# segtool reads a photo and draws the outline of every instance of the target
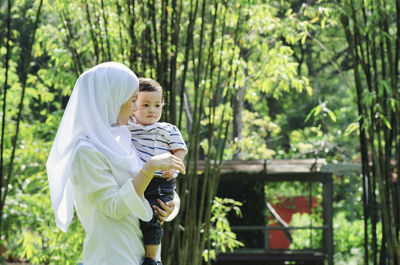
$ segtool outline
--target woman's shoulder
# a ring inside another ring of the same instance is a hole
[[[81,139],[77,145],[76,148],[76,152],[97,151],[99,150],[87,139]]]
[[[102,157],[104,156],[102,152],[92,143],[88,140],[84,139],[86,140],[80,140],[76,147],[75,151],[75,155],[80,157],[84,156],[85,157]]]
[[[76,149],[75,150],[75,161],[85,161],[85,163],[93,163],[100,164],[109,165],[109,161],[107,158],[94,144],[87,140],[81,140],[77,145]]]

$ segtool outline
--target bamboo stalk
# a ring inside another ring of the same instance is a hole
[[[5,79],[3,89],[3,101],[2,112],[3,110],[2,117],[1,137],[0,158],[0,239],[3,231],[2,223],[3,217],[3,211],[5,203],[6,196],[4,196],[8,187],[4,185],[5,176],[4,167],[4,149],[6,114],[7,95],[8,89],[8,79],[9,63],[11,56],[10,41],[11,43],[11,9],[12,5],[11,0],[8,0],[7,5],[7,15],[6,22],[7,28],[6,47],[5,70]]]
[[[186,80],[186,76],[188,69],[188,61],[190,49],[190,43],[193,37],[193,22],[197,13],[193,11],[193,1],[190,2],[189,22],[185,46],[185,54],[183,76],[181,79],[181,84],[180,88],[181,94],[181,103],[179,116],[181,118],[183,106],[184,92]],[[188,220],[188,213],[187,209],[190,210],[187,205],[188,198],[190,198],[189,190],[191,191],[192,182],[195,176],[190,178],[185,178],[182,183],[181,191],[182,200],[181,209],[186,209],[184,214],[182,210],[176,219],[173,231],[177,231],[179,222],[183,217],[183,213],[185,216],[185,220]],[[185,254],[187,251],[187,240],[186,222],[185,225],[185,229],[182,236],[180,239],[181,250],[178,254],[174,262],[178,264],[184,264]],[[192,168],[190,161],[192,161],[193,152],[192,147],[193,138],[189,136],[189,149],[187,157],[187,162],[186,166],[187,170],[187,176],[191,176],[192,172],[196,175],[196,164]],[[167,255],[166,265],[171,264],[172,257]],[[190,125],[187,129],[189,135],[192,135],[192,131]],[[172,240],[176,240],[177,236],[175,232],[172,236]],[[179,120],[178,127],[181,127],[181,119]],[[196,98],[193,100],[197,100]]]
[[[398,73],[399,69],[400,51],[400,1],[398,0],[396,0],[396,31],[397,29],[395,41],[396,45],[395,52],[395,72]]]
[[[93,45],[93,47],[95,55],[96,64],[98,64],[100,60],[100,55],[98,41],[96,35],[94,31],[94,26],[92,23],[89,8],[89,4],[88,6],[87,0],[84,0],[84,2],[86,13],[86,18],[89,24],[89,30],[91,37]]]
[[[124,25],[122,17],[121,6],[119,2],[119,0],[116,0],[116,6],[118,19],[119,23],[118,27],[119,35],[119,44],[120,52],[119,52],[123,58],[124,52],[124,44],[123,46],[124,40],[122,34],[122,29]]]
[[[67,33],[66,35],[67,39],[67,43],[66,44],[72,56],[74,63],[75,69],[75,73],[76,77],[79,77],[81,73],[83,73],[82,63],[81,62],[81,58],[77,51],[75,47],[72,46],[72,44],[74,37],[72,30],[71,20],[65,12],[61,10],[59,15],[63,23],[64,29],[65,29]]]
[[[208,238],[208,234],[210,226],[210,220],[206,216],[205,220],[203,215],[208,216],[212,202],[206,194],[210,193],[209,184],[216,176],[210,173],[210,167],[212,141],[214,133],[214,127],[212,123],[211,129],[208,133],[209,137],[209,146],[208,153],[206,159],[206,169],[204,173],[204,180],[203,180],[200,198],[200,208],[198,217],[197,222],[197,227],[204,227],[204,231],[202,234],[198,233],[195,244],[200,245],[199,250],[203,250],[204,248],[206,238]],[[215,9],[212,25],[211,32],[211,36],[208,49],[206,50],[210,50],[207,62],[204,69],[203,68],[204,75],[202,79],[204,80],[200,86],[201,91],[200,94],[201,96],[199,109],[203,110],[205,95],[207,85],[206,82],[208,79],[208,74],[211,73],[210,67],[211,65],[210,61],[211,61],[213,54],[213,43],[215,38],[216,24],[217,13],[217,9]],[[199,60],[199,65],[201,62],[202,55],[201,53],[203,44],[204,32],[204,21],[206,5],[206,1],[203,1],[201,16],[202,16],[202,21],[200,37]],[[194,255],[192,263],[196,264],[201,264],[202,258],[202,253],[197,253],[197,255]],[[198,68],[197,77],[197,82],[201,81],[200,80],[200,68]],[[212,90],[210,93],[215,94]],[[215,89],[212,86],[211,89]]]
[[[204,226],[205,230],[200,247],[200,249],[204,249],[206,241],[209,240],[208,235],[210,227],[211,209],[212,202],[215,195],[217,191],[219,179],[220,169],[222,164],[223,156],[223,152],[228,136],[228,131],[230,124],[230,117],[225,114],[227,113],[226,106],[227,102],[231,107],[234,93],[232,93],[232,89],[230,89],[230,82],[233,80],[232,84],[236,84],[238,70],[238,66],[232,79],[232,72],[233,61],[237,54],[233,53],[231,58],[230,67],[227,78],[228,82],[227,86],[226,86],[228,90],[225,96],[224,100],[225,104],[223,110],[221,124],[218,129],[218,136],[214,139],[218,140],[215,154],[214,159],[214,164],[209,175],[210,180],[208,184],[207,191],[207,196],[205,202],[206,204],[204,222],[205,222]],[[234,43],[236,43],[239,35],[239,30],[242,24],[241,17],[241,7],[238,10],[238,20],[236,26],[235,32],[233,33],[234,37]],[[210,169],[210,161],[208,161],[208,166]],[[239,54],[237,59],[240,59],[240,52]],[[222,143],[218,139],[223,139]],[[211,141],[209,146],[212,146]],[[200,262],[201,258],[197,261]]]
[[[199,144],[200,139],[198,131],[200,128],[201,114],[204,112],[203,107],[205,87],[204,84],[200,85],[200,80],[199,69],[205,71],[202,60],[204,32],[205,18],[206,0],[203,0],[202,4],[201,15],[202,20],[200,32],[200,46],[198,55],[195,59],[195,49],[192,41],[192,50],[193,70],[194,76],[195,98],[196,98],[195,102],[193,124],[192,132],[197,132],[193,134],[195,150],[194,153],[194,158],[195,168],[197,167],[197,163],[200,145]],[[196,264],[198,257],[202,255],[198,251],[203,249],[198,248],[202,232],[200,231],[200,227],[204,227],[203,230],[208,228],[197,222],[199,216],[203,213],[200,210],[197,216],[194,211],[191,215],[191,222],[189,225],[190,229],[187,234],[191,239],[189,242],[191,246],[189,249],[196,250],[190,256],[188,260],[183,259],[183,264],[189,263],[192,264]],[[188,205],[192,209],[196,208],[196,203],[201,207],[203,207],[203,200],[197,203],[198,191],[197,193],[198,181],[196,181],[191,183],[194,191]],[[203,181],[205,181],[209,177],[205,174]],[[199,3],[197,0],[195,9],[196,11]],[[198,229],[192,229],[196,227]]]
[[[366,45],[367,49],[365,52],[362,45],[363,41],[358,27],[358,22],[356,13],[356,9],[353,2],[351,5],[352,11],[353,27],[355,46],[359,48],[355,50],[356,52],[355,56],[357,56],[359,62],[363,70],[367,80],[366,84],[369,92],[372,93],[371,76],[371,72],[369,66],[369,56],[364,53],[368,53],[369,47],[369,40],[370,39],[366,38]],[[376,181],[378,177],[375,173],[376,171],[376,166],[373,159],[372,161],[372,168],[370,172],[373,172],[369,176],[370,185],[370,189],[372,202],[370,203],[371,207],[372,217],[372,242],[373,246],[376,250],[374,256],[374,264],[376,264],[377,256],[376,257],[377,249],[377,222],[378,218],[377,205],[377,201],[376,192],[377,188]],[[375,105],[373,102],[369,107],[370,108],[364,111],[366,118],[370,120],[369,124],[373,127],[374,115],[374,111],[373,109]],[[373,138],[369,141],[373,141],[374,134],[369,133],[369,138]],[[365,9],[362,7],[363,12],[365,13]],[[367,56],[367,62],[365,61]],[[370,147],[372,150],[373,146]],[[366,105],[365,108],[368,108]]]
[[[399,211],[400,203],[400,187],[398,178],[400,173],[400,165],[399,161],[400,157],[400,144],[399,127],[400,119],[397,111],[392,111],[392,117],[395,122],[393,128],[394,139],[395,145],[395,155],[397,163],[396,164],[396,171],[397,177],[396,184],[397,198],[396,202],[397,202],[396,206],[397,212],[397,231],[396,236],[399,237],[400,231],[400,209]],[[396,43],[395,56],[395,64],[396,84],[398,81],[399,66],[400,54],[400,1],[396,0],[396,28],[397,30],[395,39]],[[396,109],[399,109],[398,105]]]
[[[176,0],[172,0],[171,4],[172,8],[171,29],[171,47],[172,51],[170,63],[170,78],[169,76],[170,84],[170,103],[169,107],[170,119],[171,123],[176,124],[177,120],[176,109],[177,100],[176,102],[177,93],[176,78],[177,62],[177,58],[179,47],[180,20],[181,18],[182,0],[180,0],[178,5]]]
[[[105,12],[104,0],[101,0],[100,2],[101,6],[101,10],[102,16],[104,23],[105,36],[106,42],[107,54],[106,52],[107,57],[106,61],[110,61],[112,57],[111,55],[109,35],[108,32],[108,21]]]
[[[391,244],[389,245],[390,249],[390,253],[392,253],[394,259],[393,264],[400,264],[400,254],[398,250],[398,232],[394,231],[395,227],[391,224],[395,224],[394,217],[392,213],[394,204],[393,203],[392,193],[387,191],[390,190],[391,192],[391,187],[389,190],[389,186],[392,182],[389,180],[389,173],[387,173],[386,184],[388,186],[386,192],[387,192],[387,196],[389,208],[387,213],[383,213],[387,216],[388,220],[387,220],[389,228],[390,235],[391,237],[389,241]],[[397,93],[397,75],[396,71],[397,67],[397,62],[393,61],[392,44],[390,39],[384,34],[382,36],[386,42],[387,51],[388,57],[388,65],[392,90],[395,93]],[[387,16],[383,18],[383,28],[385,33],[389,35],[389,29]],[[390,167],[386,170],[390,173],[390,179],[391,177],[391,170],[390,161],[391,157],[389,157],[387,164]],[[392,146],[392,142],[388,139],[385,139],[390,142],[384,143]]]
[[[369,179],[370,173],[369,168],[368,149],[366,137],[366,133],[364,123],[364,112],[362,106],[362,87],[360,74],[358,68],[359,63],[358,58],[356,51],[357,47],[356,47],[354,39],[349,27],[349,19],[346,15],[342,14],[340,20],[342,24],[344,29],[347,42],[350,48],[352,54],[353,64],[353,71],[355,82],[356,91],[357,97],[357,102],[358,112],[360,117],[359,124],[360,136],[359,138],[360,142],[362,165],[363,187],[363,196],[364,218],[364,264],[369,265],[369,259],[368,252],[369,254],[368,231],[368,222],[370,215],[370,195],[369,197],[370,190]],[[376,249],[373,248],[373,256],[376,257]],[[374,261],[374,265],[376,265],[376,261]],[[342,2],[338,0],[339,4]]]
[[[167,77],[168,69],[168,59],[167,44],[169,43],[168,36],[168,26],[167,1],[161,1],[161,20],[159,24],[160,28],[159,30],[160,32],[160,63],[159,70],[160,70],[157,74],[158,79],[163,87],[165,87],[168,93],[170,93],[170,87],[168,83]],[[167,100],[168,100],[167,104],[170,104],[170,98],[168,95]],[[169,117],[169,109],[166,110],[167,117]]]
[[[358,27],[357,12],[353,0],[350,4],[353,26],[353,34],[348,28],[348,21],[342,19],[348,43],[352,50],[359,111],[361,117],[367,122],[366,126],[368,133],[364,132],[364,126],[360,123],[360,140],[362,151],[362,157],[366,155],[367,159],[363,159],[363,173],[365,181],[364,190],[368,188],[367,199],[364,195],[364,214],[365,224],[367,228],[368,213],[371,212],[372,232],[373,264],[377,264],[377,240],[376,229],[378,214],[382,215],[383,228],[384,234],[380,254],[380,263],[400,264],[400,259],[398,249],[398,241],[400,215],[396,205],[400,205],[398,195],[400,190],[393,188],[391,163],[392,150],[393,146],[396,151],[396,156],[400,154],[398,141],[394,139],[394,135],[398,138],[397,131],[397,122],[400,110],[397,106],[395,111],[389,109],[387,105],[388,95],[385,87],[380,87],[377,80],[386,80],[388,76],[394,99],[398,100],[399,95],[397,91],[398,73],[398,51],[392,52],[393,47],[390,35],[388,18],[390,10],[385,6],[387,2],[381,1],[374,2],[368,11],[363,2],[361,8],[364,24],[374,30],[363,38]],[[366,80],[366,84],[369,92],[374,92],[376,96],[370,105],[362,102],[362,88],[360,74],[358,70],[358,64],[362,67]],[[367,15],[377,14],[379,26],[375,27],[369,24]],[[376,43],[379,39],[381,68],[379,70],[377,63],[379,59]],[[388,128],[384,123],[383,117],[391,121],[392,128]],[[382,203],[381,212],[377,211],[376,205],[378,200]],[[368,149],[371,149],[372,159],[370,166],[368,156]],[[381,34],[375,35],[375,28],[379,30]],[[369,147],[364,147],[366,139]],[[379,199],[376,195],[375,191],[379,191]],[[399,42],[395,38],[396,48]],[[368,244],[367,235],[364,243]],[[367,254],[365,258],[367,265],[368,261]],[[396,0],[396,8],[399,2]],[[371,173],[365,175],[367,171]],[[365,233],[369,232],[365,228]]]
[[[190,50],[192,46],[191,44],[193,41],[193,31],[194,23],[197,12],[197,4],[195,10],[193,10],[193,0],[190,0],[190,4],[189,21],[187,33],[186,37],[184,59],[183,65],[184,65],[183,73],[182,78],[181,85],[179,90],[181,94],[180,95],[180,103],[179,118],[178,127],[181,127],[184,101],[185,84],[188,68]],[[191,131],[191,127],[188,127],[188,130]]]
[[[160,66],[160,62],[159,47],[157,26],[156,19],[156,15],[155,10],[156,12],[156,7],[154,1],[155,0],[150,0],[148,3],[149,14],[151,18],[153,34],[154,49],[156,65],[155,68],[156,68],[156,72],[157,76],[156,77],[159,81],[159,77],[158,75],[161,71]]]
[[[150,77],[154,78],[153,77],[157,73],[153,73],[156,68],[155,63],[156,59],[154,57],[155,50],[153,53],[152,45],[153,47],[152,40],[153,38],[151,34],[152,30],[152,24],[147,22],[149,21],[151,16],[149,4],[145,5],[143,2],[141,5],[141,12],[143,16],[143,23],[145,24],[145,28],[142,33],[142,39],[141,37],[142,45],[141,43],[142,49],[143,74],[144,73],[146,73],[148,67],[150,70]]]
[[[97,12],[96,7],[98,3],[98,1],[93,1],[92,4],[93,8],[92,13],[94,13],[96,34],[96,39],[98,36],[98,40],[97,40],[100,46],[99,55],[100,53],[100,62],[104,62],[106,59],[106,54],[104,46],[102,32],[101,27],[101,23],[100,14],[102,11]]]
[[[128,33],[130,38],[129,61],[130,67],[131,69],[135,69],[135,63],[137,58],[136,49],[136,45],[135,24],[136,23],[135,16],[135,0],[130,0],[132,1],[127,0],[128,21]]]
[[[213,57],[214,46],[213,44],[215,39],[216,27],[216,22],[218,6],[218,2],[216,2],[215,7],[215,12],[213,16],[213,22],[211,32],[211,36],[209,44],[210,52],[208,58],[206,67],[205,71],[204,80],[208,80],[208,73],[212,71],[211,70],[211,68],[209,72],[209,66],[211,66],[211,61]],[[208,136],[209,144],[210,148],[212,146],[212,142],[214,130],[214,123],[211,123],[211,115],[209,115],[209,129],[207,134]],[[205,178],[205,180],[203,184],[200,202],[204,201],[208,179],[209,178]],[[203,216],[204,204],[201,204],[200,207],[198,220],[197,221],[198,225],[200,225],[203,219]],[[210,156],[206,156],[206,166],[205,175],[209,175],[210,165]],[[214,94],[216,89],[212,86],[209,87],[214,91],[210,91],[210,94]],[[215,112],[212,113],[215,115]],[[202,96],[205,97],[205,95]],[[214,108],[216,107],[215,105]]]

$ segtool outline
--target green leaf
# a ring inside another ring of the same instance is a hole
[[[383,114],[379,113],[378,115],[382,120],[386,126],[387,128],[391,130],[392,128],[392,127],[389,121]]]
[[[321,22],[321,28],[324,29],[325,29],[325,26],[327,17],[323,17],[322,21]]]
[[[322,110],[322,106],[321,105],[317,105],[319,106],[314,107],[307,116],[305,120],[306,123],[311,117],[312,116],[316,117],[321,111]]]
[[[331,110],[327,109],[327,112],[329,116],[333,122],[336,122],[336,116],[335,115]]]
[[[304,44],[307,38],[308,34],[309,33],[304,33],[301,39],[301,43]]]
[[[357,122],[353,122],[355,123],[351,123],[346,129],[344,133],[344,136],[348,136],[349,135],[353,132],[359,129],[359,126]]]

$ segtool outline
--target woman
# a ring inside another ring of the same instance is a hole
[[[103,63],[87,71],[80,76],[76,83],[63,116],[46,165],[48,174],[51,198],[57,226],[66,232],[73,216],[74,205],[78,216],[86,232],[83,254],[83,265],[117,264],[122,265],[140,264],[144,251],[138,220],[148,221],[152,216],[152,210],[143,194],[155,171],[173,168],[183,173],[185,171],[183,163],[180,159],[170,154],[155,156],[145,164],[141,164],[130,144],[130,132],[125,126],[136,107],[135,100],[138,93],[138,80],[134,73],[127,67],[119,63]],[[173,209],[173,203],[161,204],[163,209],[154,207],[162,223]]]

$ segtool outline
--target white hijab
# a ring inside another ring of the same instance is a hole
[[[115,168],[127,170],[134,174],[140,170],[136,153],[130,146],[130,132],[126,126],[113,126],[117,121],[121,106],[128,100],[138,87],[138,80],[135,74],[127,67],[119,63],[109,62],[100,64],[83,73],[76,82],[62,119],[46,164],[51,200],[57,226],[65,232],[72,220],[74,207],[73,203],[71,185],[69,178],[71,174],[71,165],[75,157],[76,148],[82,140],[90,142],[109,159]]]

